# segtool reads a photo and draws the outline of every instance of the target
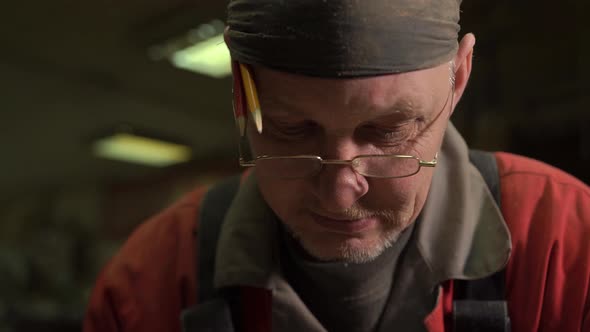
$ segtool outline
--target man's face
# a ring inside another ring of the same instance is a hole
[[[258,135],[250,120],[249,137],[254,155],[288,156],[297,155],[317,155],[325,159],[349,160],[359,155],[376,154],[398,154],[411,155],[430,162],[439,150],[452,107],[449,63],[435,68],[407,73],[358,79],[322,79],[294,75],[263,68],[255,68],[255,76],[260,97],[264,131]],[[325,165],[316,176],[299,179],[280,179],[255,172],[262,195],[279,218],[300,242],[308,253],[321,260],[341,260],[351,262],[362,262],[372,260],[396,240],[399,234],[416,219],[425,202],[433,173],[433,168],[422,168],[418,174],[406,178],[384,179],[363,177],[346,165]]]

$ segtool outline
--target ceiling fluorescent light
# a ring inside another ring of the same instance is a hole
[[[169,58],[172,63],[177,67],[199,73],[208,75],[217,78],[221,78],[230,75],[231,71],[231,63],[230,54],[223,38],[223,34],[219,34],[215,36],[174,52]]]
[[[102,138],[94,142],[93,147],[95,155],[104,158],[124,161],[158,167],[163,167],[187,161],[191,158],[191,149],[187,146],[146,137],[134,135],[126,133],[120,133],[108,137]]]
[[[215,19],[207,23],[202,24],[181,34],[177,34],[160,43],[153,45],[148,48],[148,55],[152,60],[159,61],[165,59],[169,61],[176,67],[194,72],[211,76],[217,78],[222,78],[231,74],[231,60],[229,51],[224,41],[223,34],[226,25],[221,20]]]

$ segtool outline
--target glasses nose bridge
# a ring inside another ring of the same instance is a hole
[[[347,166],[351,167],[356,173],[356,169],[354,165],[354,159],[345,160],[341,159],[321,159],[321,160],[322,169],[324,165],[336,165]]]
[[[321,162],[326,165],[347,165],[352,166],[353,161],[354,159],[349,160],[333,159],[322,159]]]

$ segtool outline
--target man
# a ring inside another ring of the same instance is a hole
[[[254,170],[245,174],[231,204],[219,219],[221,232],[213,251],[195,253],[195,231],[204,220],[210,201],[202,202],[206,189],[197,189],[169,209],[140,226],[100,275],[85,321],[85,331],[162,331],[197,330],[225,312],[222,307],[207,306],[207,299],[195,307],[195,293],[208,292],[201,275],[209,273],[217,292],[239,289],[226,299],[233,317],[224,323],[245,331],[450,331],[459,325],[453,305],[460,280],[484,279],[498,273],[507,286],[500,296],[507,301],[513,331],[590,331],[590,189],[574,178],[540,162],[504,153],[495,153],[500,191],[499,208],[481,172],[470,163],[468,147],[448,120],[465,89],[471,71],[474,36],[468,33],[457,43],[460,0],[352,0],[328,1],[234,0],[229,3],[226,39],[235,63],[234,99],[237,117],[250,110],[247,132],[253,158],[243,149],[242,164]],[[193,271],[208,257],[215,257],[213,271]],[[259,94],[261,116],[255,99]]]

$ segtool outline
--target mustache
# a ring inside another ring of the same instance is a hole
[[[386,209],[371,209],[365,208],[357,204],[356,204],[348,208],[337,213],[329,213],[322,209],[314,209],[317,213],[323,216],[330,217],[336,219],[354,220],[370,218],[378,217],[385,220],[387,222],[394,222],[397,220],[395,211]]]

